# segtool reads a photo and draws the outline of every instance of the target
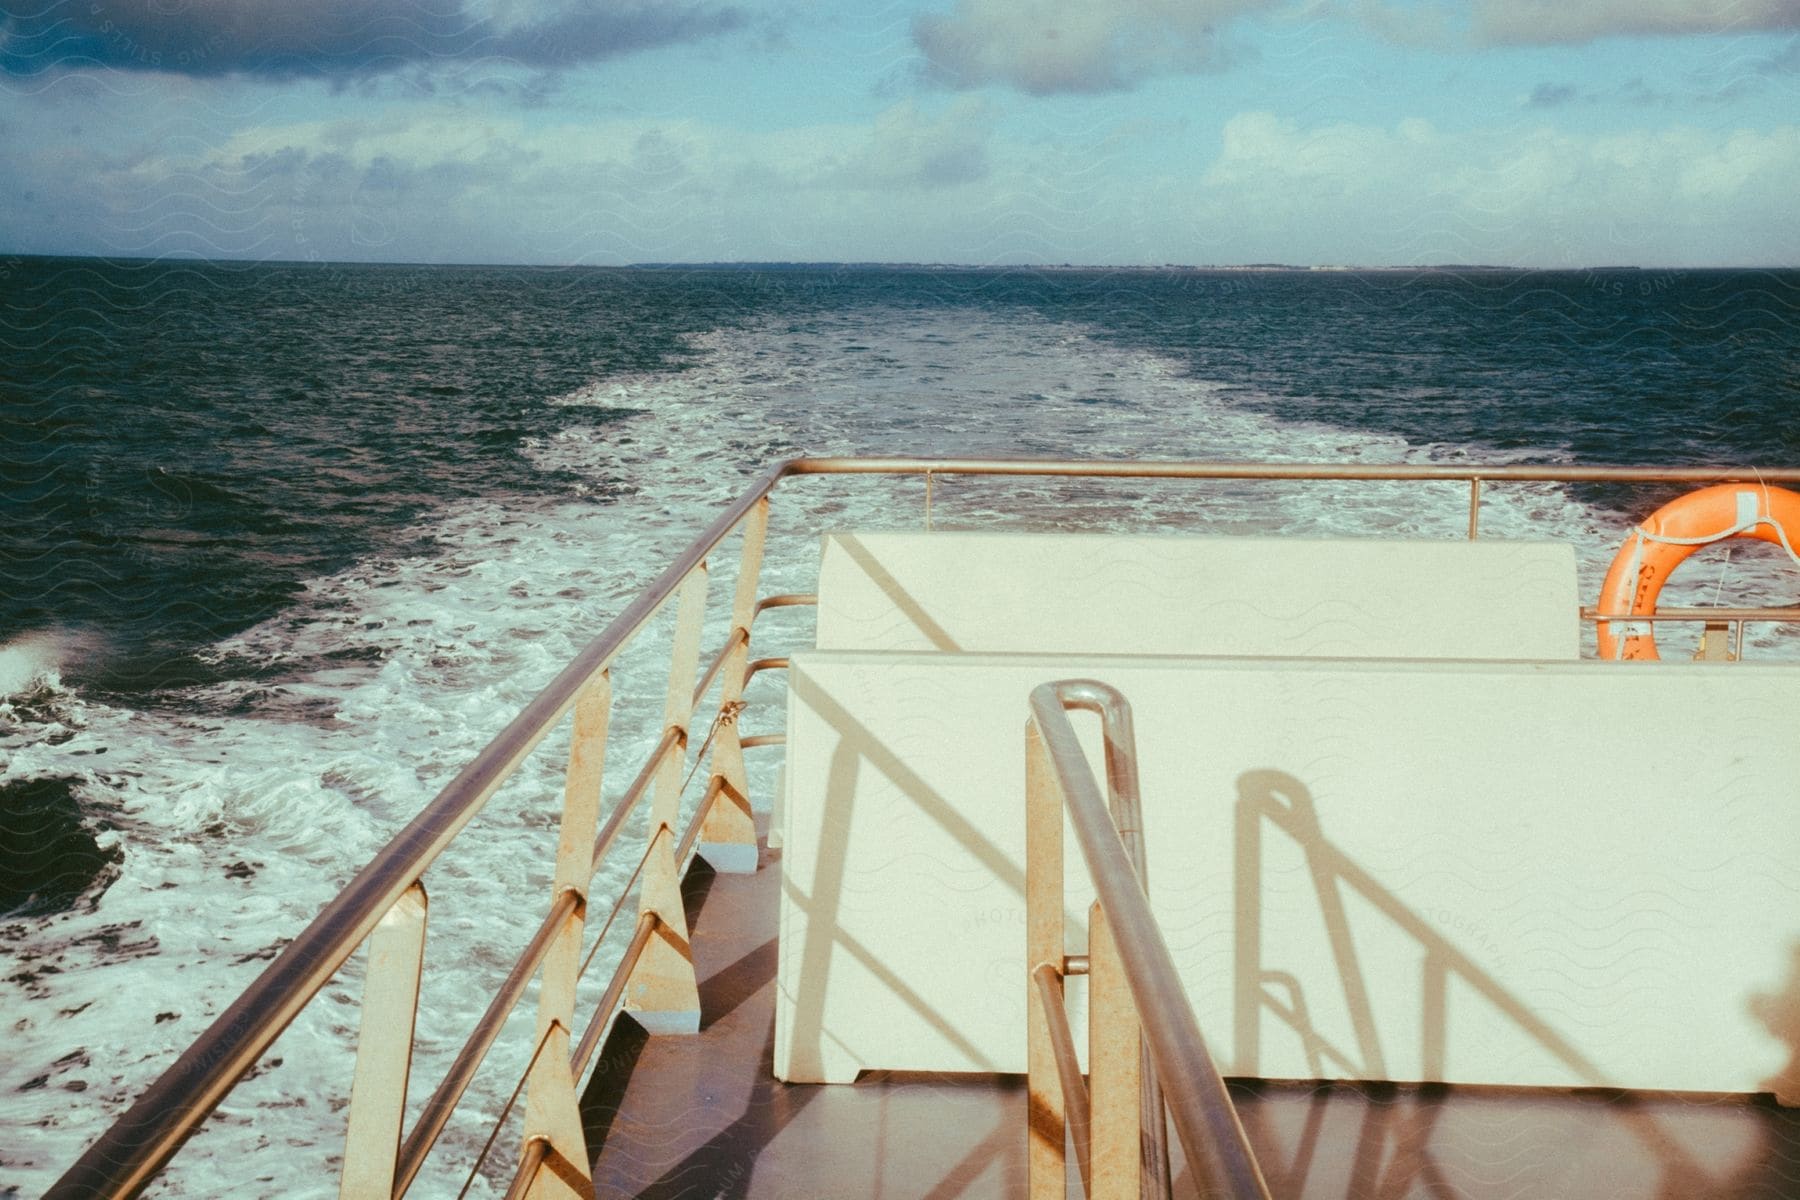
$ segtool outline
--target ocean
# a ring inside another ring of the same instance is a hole
[[[356,868],[769,462],[798,453],[1328,461],[1800,466],[1800,271],[1230,271],[803,266],[586,269],[24,260],[0,260],[0,1029],[0,1197],[36,1195],[235,994]],[[1466,520],[1461,487],[1129,483],[1110,486],[963,479],[937,484],[937,524],[1454,537]],[[432,936],[414,1107],[506,968],[501,946],[542,912],[558,782],[554,744],[501,794],[433,878]],[[158,1194],[332,1195],[323,1166],[339,1153],[359,976],[354,964],[186,1151]],[[1674,490],[1539,486],[1490,489],[1483,526],[1495,535],[1574,541],[1589,598],[1628,524]],[[801,480],[777,494],[766,589],[807,590],[808,530],[918,524],[922,490],[916,480]],[[1674,601],[1797,603],[1800,576],[1777,548],[1739,544],[1688,565]],[[479,1147],[514,1078],[486,1072],[450,1142]],[[661,695],[655,636],[618,665],[621,694]],[[1749,638],[1752,655],[1800,658],[1800,634],[1766,627]],[[779,728],[780,684],[762,676],[747,727]],[[619,719],[623,762],[655,740],[654,714]],[[806,640],[804,612],[768,617],[771,654]],[[464,1184],[445,1151],[416,1194],[451,1194]],[[775,767],[753,761],[752,788],[767,796]],[[470,1194],[505,1190],[491,1163]]]

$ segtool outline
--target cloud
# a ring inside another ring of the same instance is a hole
[[[1478,0],[1475,6],[1473,32],[1477,41],[1490,44],[1538,45],[1587,42],[1611,36],[1676,36],[1800,29],[1800,0]]]
[[[1400,45],[1435,50],[1450,50],[1466,40],[1466,9],[1449,9],[1439,0],[1408,3],[1392,3],[1382,0],[1318,0],[1313,11],[1321,13],[1340,12],[1359,20],[1382,38]]]
[[[1032,94],[1087,93],[1127,90],[1149,76],[1217,69],[1227,61],[1219,28],[1242,14],[1269,6],[1272,0],[959,0],[950,14],[924,14],[913,18],[912,39],[927,61],[927,77],[952,89],[1001,84]]]
[[[1675,262],[1770,262],[1773,244],[1788,246],[1773,258],[1792,260],[1792,241],[1786,238],[1788,197],[1800,192],[1800,127],[1727,131],[1685,127],[1591,135],[1512,126],[1452,135],[1417,117],[1391,127],[1343,122],[1309,127],[1264,111],[1231,117],[1225,126],[1222,152],[1205,174],[1199,202],[1202,223],[1231,222],[1257,229],[1270,257],[1302,261],[1410,262],[1481,261],[1576,267],[1600,261]]]
[[[922,113],[914,102],[903,102],[880,115],[862,146],[851,157],[837,178],[854,186],[881,188],[940,188],[978,181],[989,172],[988,149],[992,120],[990,105],[967,99],[935,117]]]
[[[408,66],[478,58],[502,60],[534,68],[560,68],[664,45],[706,38],[742,27],[747,19],[738,7],[647,0],[540,0],[475,10],[472,0],[49,0],[38,11],[0,16],[0,70],[21,76],[59,69],[104,68],[202,76],[245,75],[278,78],[371,76]]]
[[[1671,37],[1800,30],[1800,0],[1471,0],[1319,0],[1319,11],[1336,10],[1353,16],[1385,39],[1400,44],[1447,50],[1476,46],[1580,44],[1611,37]]]
[[[0,224],[24,245],[77,247],[85,252],[333,260],[557,262],[880,256],[879,241],[894,224],[955,225],[987,198],[995,111],[983,98],[960,97],[932,107],[906,101],[870,118],[765,131],[643,116],[551,121],[509,109],[472,114],[464,104],[409,105],[373,117],[252,126],[218,136],[209,147],[187,137],[121,153],[43,139],[0,145]],[[55,211],[22,195],[25,189],[70,199]]]
[[[1576,104],[1692,110],[1697,106],[1729,104],[1765,90],[1772,71],[1765,66],[1757,71],[1737,73],[1721,83],[1707,87],[1691,82],[1680,82],[1674,87],[1654,86],[1639,75],[1609,87],[1584,89],[1571,84],[1540,83],[1524,101],[1524,107],[1531,109],[1551,109]]]
[[[121,147],[16,120],[0,141],[0,225],[16,247],[66,252],[335,260],[585,262],[880,259],[973,262],[1498,262],[1570,268],[1611,261],[1658,265],[1793,265],[1792,196],[1800,193],[1800,123],[1752,130],[1676,124],[1594,134],[1558,130],[1536,112],[1485,127],[1451,129],[1424,119],[1360,123],[1243,112],[1216,126],[1042,128],[1008,139],[1001,100],[963,95],[903,102],[868,117],[777,129],[622,114],[576,119],[434,101],[388,107],[366,118],[254,125]]]
[[[1544,83],[1536,86],[1528,98],[1527,106],[1534,108],[1551,108],[1563,106],[1578,98],[1578,90],[1573,85]]]

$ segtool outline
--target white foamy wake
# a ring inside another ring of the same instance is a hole
[[[130,713],[86,703],[61,742],[23,745],[0,767],[0,779],[74,774],[115,823],[122,872],[95,908],[19,925],[0,944],[0,1010],[8,1013],[8,1052],[0,1061],[0,1175],[31,1194],[42,1188],[245,985],[287,939],[767,462],[797,452],[1395,462],[1494,459],[1483,451],[1275,420],[1235,406],[1229,391],[1157,355],[1100,342],[1078,328],[1013,315],[861,311],[698,336],[691,370],[610,378],[553,402],[568,413],[563,432],[522,447],[543,469],[573,472],[583,481],[561,502],[500,497],[448,507],[427,524],[438,550],[412,559],[376,558],[313,584],[287,612],[214,648],[256,678],[195,693],[182,708]],[[1118,483],[945,478],[935,488],[936,523],[1204,532],[1455,535],[1467,520],[1462,486]],[[553,737],[430,874],[431,936],[410,1108],[416,1111],[545,906],[564,742]],[[356,959],[159,1183],[162,1195],[329,1196],[340,1143],[362,969]],[[796,479],[778,492],[764,591],[809,591],[819,528],[917,526],[924,492],[918,480]],[[1579,547],[1584,594],[1591,595],[1623,530],[1554,487],[1490,488],[1483,526],[1495,536],[1568,539]],[[607,797],[620,793],[658,732],[667,623],[618,662]],[[484,1070],[415,1195],[452,1195],[517,1076]],[[55,654],[15,643],[0,650],[0,684],[43,677]],[[771,613],[757,628],[772,653],[809,637],[804,611]],[[780,682],[763,676],[747,730],[780,728]],[[494,1057],[518,1067],[531,1016],[526,1004]],[[1751,592],[1777,577],[1762,559],[1732,577]],[[753,752],[752,792],[769,796],[775,764]],[[610,902],[633,863],[610,866],[596,893]],[[505,1189],[497,1163],[475,1181],[476,1196]],[[729,545],[712,587],[731,588]],[[604,980],[604,948],[587,986]]]
[[[38,686],[54,685],[60,682],[60,670],[73,646],[73,636],[65,632],[37,631],[22,635],[0,644],[0,697],[16,696]]]

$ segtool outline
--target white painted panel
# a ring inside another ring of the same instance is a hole
[[[1577,657],[1580,633],[1573,547],[1555,543],[964,533],[938,533],[836,533],[825,535],[821,558],[817,644],[820,649],[1009,652],[1136,653],[1557,659]]]
[[[796,657],[790,711],[776,1068],[783,1079],[845,1079],[861,1068],[1019,1071],[1024,1065],[1023,732],[1029,689],[1046,680],[1084,676],[1115,684],[1131,699],[1138,731],[1153,901],[1215,1054],[1229,1072],[1256,1075],[1757,1092],[1789,1072],[1800,1032],[1800,745],[1790,717],[1800,668],[1777,665],[1226,660],[817,652]]]

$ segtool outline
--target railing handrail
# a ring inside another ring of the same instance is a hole
[[[410,887],[568,710],[582,690],[678,588],[690,573],[789,471],[791,460],[767,469],[655,581],[596,637],[460,772],[349,883],[210,1026],[166,1069],[45,1194],[45,1200],[86,1200],[97,1195],[133,1195],[146,1184],[353,953],[400,896]]]
[[[1189,460],[1107,460],[998,458],[803,457],[788,460],[778,467],[782,474],[931,474],[1081,476],[1100,478],[1142,478],[1399,481],[1597,483],[1800,483],[1800,468],[1583,466],[1551,464],[1453,464],[1431,463],[1361,464],[1306,462],[1272,463]]]
[[[1041,684],[1029,696],[1031,715],[1047,753],[1101,908],[1106,914],[1173,1123],[1192,1171],[1205,1180],[1210,1194],[1268,1198],[1268,1192],[1220,1073],[1205,1043],[1172,958],[1139,881],[1124,840],[1095,781],[1064,707],[1071,702],[1102,712],[1103,720],[1129,724],[1128,706],[1123,696],[1110,686],[1088,679]],[[1108,738],[1107,755],[1111,759],[1114,739]]]
[[[660,576],[572,659],[349,883],[201,1035],[168,1067],[46,1193],[47,1200],[134,1193],[144,1186],[367,937],[377,923],[574,704],[580,692],[661,608],[692,572],[784,478],[791,475],[876,474],[925,475],[966,475],[1269,480],[1426,480],[1471,482],[1717,483],[1724,482],[1800,483],[1800,468],[1653,468],[1534,465],[1364,464],[873,457],[796,457],[772,464],[698,536]],[[759,736],[744,743],[765,744],[773,738]]]
[[[1064,712],[1077,709],[1093,713],[1101,720],[1103,771],[1106,782],[1106,801],[1112,822],[1141,889],[1148,889],[1148,871],[1135,733],[1130,706],[1116,689],[1093,680],[1077,679],[1051,683]],[[1143,1120],[1141,1130],[1144,1162],[1151,1174],[1146,1195],[1165,1200],[1172,1194],[1162,1091],[1154,1062],[1144,1062],[1139,1102]],[[1082,1133],[1074,1132],[1078,1143]]]

